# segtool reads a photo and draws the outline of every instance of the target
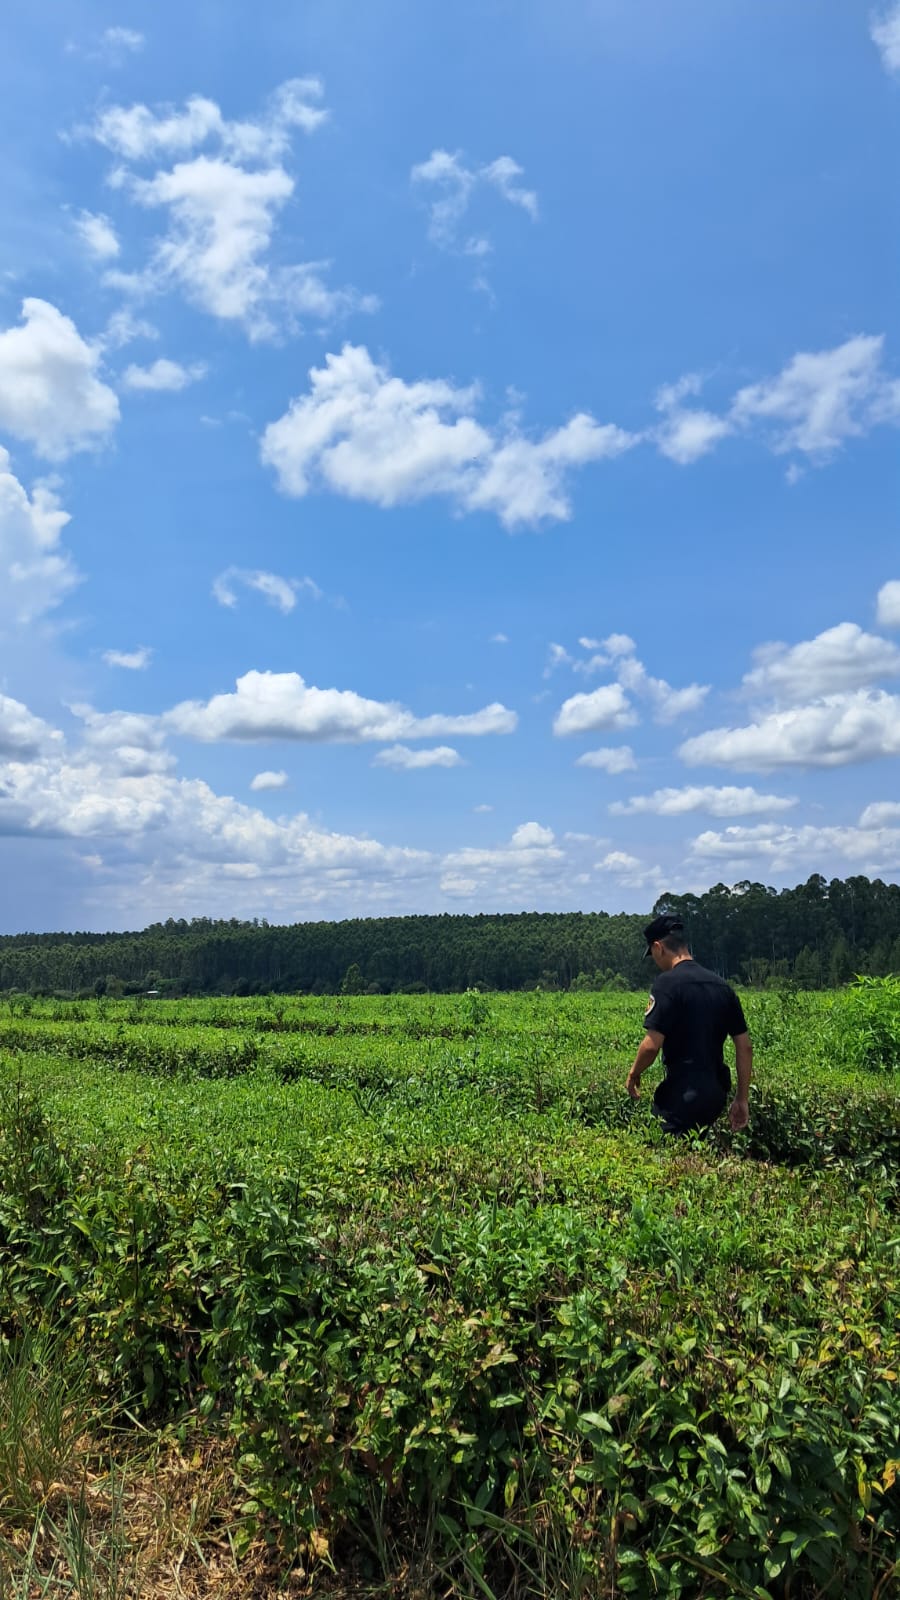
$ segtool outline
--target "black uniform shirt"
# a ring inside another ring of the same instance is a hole
[[[683,960],[659,975],[652,986],[650,1003],[644,1018],[645,1029],[664,1035],[663,1054],[666,1076],[654,1098],[662,1107],[680,1101],[687,1090],[704,1101],[724,1098],[730,1087],[730,1075],[723,1057],[724,1039],[748,1032],[739,997],[725,981],[693,960]]]

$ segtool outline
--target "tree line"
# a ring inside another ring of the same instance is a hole
[[[716,885],[701,895],[662,895],[647,914],[547,913],[410,916],[272,925],[265,920],[169,919],[138,932],[17,934],[0,937],[0,990],[50,994],[190,994],[454,992],[476,987],[492,990],[642,988],[652,975],[643,959],[642,929],[649,917],[665,909],[682,914],[695,958],[730,979],[752,986],[791,984],[807,988],[839,986],[858,974],[881,976],[900,972],[900,885],[858,876],[842,880],[813,875],[803,885],[779,890],[752,881]]]

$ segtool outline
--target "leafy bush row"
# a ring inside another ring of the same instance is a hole
[[[452,1205],[439,1158],[427,1179],[401,1158],[393,1176],[349,1150],[298,1157],[289,1171],[236,1156],[225,1168],[147,1163],[136,1155],[113,1167],[107,1151],[62,1148],[35,1099],[20,1086],[7,1092],[0,1119],[0,1324],[10,1338],[43,1317],[88,1344],[105,1390],[157,1420],[194,1408],[233,1434],[248,1519],[291,1548],[363,1562],[380,1541],[411,1551],[427,1526],[434,1560],[498,1592],[524,1579],[537,1550],[558,1552],[558,1580],[636,1595],[833,1594],[868,1600],[892,1570],[900,1529],[896,1474],[900,1468],[900,1244],[877,1196],[848,1193],[834,1176],[815,1181],[735,1163],[718,1173],[697,1154],[650,1151],[635,1138],[589,1137],[590,1199],[573,1193],[551,1202],[532,1162],[507,1152],[497,1194],[482,1193],[483,1173]]]

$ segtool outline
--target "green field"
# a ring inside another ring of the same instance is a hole
[[[743,996],[757,1055],[749,1133],[670,1144],[622,1088],[641,1031],[642,997],[622,993],[76,1002],[12,999],[0,1008],[0,1595],[272,1594],[281,1580],[294,1592],[401,1595],[877,1597],[900,1595],[900,1183],[900,982],[887,979],[829,993],[765,992]]]

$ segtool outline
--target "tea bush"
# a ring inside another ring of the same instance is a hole
[[[223,1001],[217,1019],[175,1021],[180,1005],[129,1021],[111,1001],[103,1015],[0,1017],[0,1336],[14,1343],[39,1326],[90,1355],[99,1406],[119,1405],[148,1427],[203,1427],[231,1434],[244,1500],[244,1543],[260,1532],[308,1564],[327,1560],[373,1586],[416,1557],[458,1593],[797,1597],[889,1595],[900,1532],[900,1231],[897,1219],[897,1094],[890,1073],[837,1056],[855,990],[842,996],[750,997],[759,1064],[748,1134],[670,1145],[621,1088],[641,1023],[631,996],[549,996],[431,999],[298,1003],[277,1028],[253,1028],[267,1003],[236,1001],[232,1038]]]

